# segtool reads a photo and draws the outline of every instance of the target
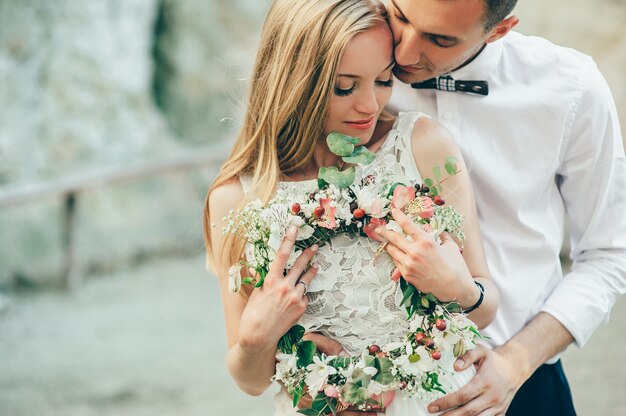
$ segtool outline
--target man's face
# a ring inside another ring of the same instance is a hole
[[[393,71],[397,78],[406,83],[420,82],[452,71],[461,66],[479,52],[491,34],[491,31],[485,32],[483,24],[486,6],[484,0],[389,0],[387,5],[394,39],[396,66]]]

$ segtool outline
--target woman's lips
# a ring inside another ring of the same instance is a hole
[[[374,124],[375,119],[373,116],[372,118],[364,120],[360,120],[356,121],[346,122],[346,124],[355,129],[360,130],[367,130],[371,128]]]

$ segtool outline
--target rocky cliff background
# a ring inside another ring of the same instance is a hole
[[[239,119],[238,112],[268,0],[55,0],[0,0],[0,191],[67,177],[79,177],[100,169],[122,168],[231,140]],[[201,204],[214,169],[209,168],[196,172],[158,177],[86,192],[79,196],[78,208],[78,257],[85,274],[129,264],[158,255],[202,251],[200,223]],[[626,85],[621,79],[626,63],[626,6],[625,0],[521,0],[517,8],[521,32],[544,36],[558,44],[574,47],[594,57],[611,85],[624,125],[626,121]],[[62,199],[51,197],[24,205],[0,208],[0,288],[56,283],[62,270],[61,221]]]

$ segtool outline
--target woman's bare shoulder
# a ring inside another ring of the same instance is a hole
[[[209,195],[209,207],[211,215],[214,218],[225,216],[230,210],[238,207],[245,196],[240,180],[237,178],[232,178],[226,182],[212,189]]]

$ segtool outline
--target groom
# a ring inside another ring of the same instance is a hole
[[[420,110],[437,119],[450,130],[460,146],[474,186],[485,250],[493,278],[501,293],[501,306],[496,320],[483,332],[490,337],[491,349],[480,347],[461,357],[455,365],[458,371],[475,364],[478,373],[467,386],[432,403],[428,410],[452,416],[469,415],[575,415],[571,394],[558,357],[572,342],[582,348],[597,327],[607,322],[612,305],[626,290],[626,162],[615,106],[605,81],[591,58],[570,49],[556,46],[541,38],[529,37],[510,31],[519,21],[510,15],[517,0],[389,0],[388,11],[395,42],[396,76],[404,85],[397,83],[391,105],[400,110]],[[563,277],[559,260],[566,212],[568,216],[571,239],[573,269]],[[331,349],[332,341],[316,340]]]

